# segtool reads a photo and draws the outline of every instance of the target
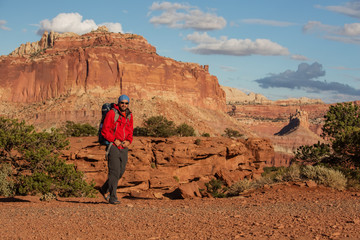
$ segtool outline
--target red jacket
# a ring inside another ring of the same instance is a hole
[[[101,133],[104,137],[104,138],[110,142],[114,142],[116,138],[117,139],[121,141],[125,141],[126,140],[132,143],[133,139],[133,117],[131,111],[128,111],[128,110],[123,113],[121,113],[118,106],[114,104],[114,106],[118,111],[120,115],[117,121],[117,122],[114,123],[115,113],[113,109],[112,109],[107,113],[103,123],[103,125]],[[125,112],[126,114],[131,116],[130,121],[127,116],[125,116]],[[118,146],[119,149],[122,149],[122,146]],[[116,125],[116,131],[114,134],[115,128]]]

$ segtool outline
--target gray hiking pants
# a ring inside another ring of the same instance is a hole
[[[120,179],[124,173],[128,158],[128,148],[123,149],[119,150],[116,146],[112,145],[111,146],[108,156],[108,178],[107,180],[101,188],[104,193],[110,192],[110,202],[117,200],[117,194],[116,194],[118,183]]]

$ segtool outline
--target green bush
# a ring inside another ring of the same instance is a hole
[[[305,178],[313,180],[319,184],[320,184],[333,188],[340,190],[341,190],[345,189],[347,184],[347,180],[343,173],[339,171],[329,168],[327,168],[323,166],[312,166],[308,165],[303,167],[301,173]]]
[[[206,189],[207,187],[207,192],[211,194],[213,197],[218,198],[222,198],[226,197],[225,191],[226,193],[227,189],[224,185],[223,187],[223,181],[216,179],[212,179],[207,183],[205,183]]]
[[[210,137],[210,134],[208,133],[204,133],[200,135],[203,137]]]
[[[75,123],[71,121],[67,121],[64,127],[63,126],[63,131],[66,136],[76,137],[95,136],[98,134],[98,129],[94,127],[87,123],[83,124],[79,123]]]
[[[161,116],[153,116],[155,117],[151,117],[144,121],[144,128],[147,129],[147,136],[156,137],[168,137],[176,135],[176,130],[174,122],[172,121],[167,120],[165,117]]]
[[[322,144],[318,143],[311,146],[302,146],[298,148],[293,161],[300,160],[315,163],[326,163],[334,166],[338,165],[360,168],[360,108],[352,103],[338,103],[338,104],[331,106],[325,116],[325,120],[322,129],[322,137],[326,140],[330,142],[330,144]]]
[[[8,197],[13,195],[14,191],[14,184],[11,178],[12,172],[11,165],[6,163],[0,165],[0,196],[3,196]]]
[[[253,182],[247,179],[246,179],[239,181],[230,186],[228,191],[227,194],[229,196],[237,196],[241,193],[252,188],[253,188]]]
[[[168,121],[165,117],[161,116],[154,116],[147,119],[143,121],[143,127],[138,126],[134,128],[134,133],[133,131],[134,136],[140,136],[163,137],[169,137],[177,135],[183,137],[195,136],[195,131],[193,127],[188,125],[189,124],[183,123],[178,126],[175,125],[173,121]]]
[[[177,127],[176,130],[178,136],[185,137],[195,136],[195,131],[193,127],[186,124],[187,123],[183,123]]]
[[[360,190],[360,169],[352,169],[340,166],[335,166],[337,167],[331,167],[334,169],[341,172],[346,178],[347,180],[347,189]]]
[[[44,194],[49,193],[57,194],[60,196],[92,196],[95,192],[94,183],[88,184],[84,179],[83,173],[76,171],[73,165],[66,164],[64,160],[60,159],[61,150],[68,148],[69,142],[59,129],[53,129],[49,132],[35,132],[34,127],[26,125],[24,121],[20,122],[4,118],[0,118],[0,146],[1,160],[10,162],[17,175],[13,176],[14,181],[15,191],[20,194],[35,194],[40,193]],[[26,171],[26,175],[22,174]]]
[[[319,165],[315,166],[308,165],[304,166],[296,165],[298,164],[294,164],[287,168],[283,167],[268,169],[263,173],[262,177],[267,177],[271,178],[275,182],[299,181],[310,180],[316,181],[315,182],[320,185],[323,185],[337,189],[342,189],[346,188],[346,184],[347,180],[346,176],[340,171],[335,169]]]
[[[223,136],[231,138],[232,137],[237,138],[243,136],[243,135],[239,133],[239,131],[228,128],[227,128],[223,131],[225,132]]]
[[[229,197],[234,196],[238,196],[239,194],[249,190],[258,188],[274,183],[274,182],[271,178],[267,177],[263,177],[261,178],[256,180],[250,181],[252,180],[244,179],[242,180],[237,182],[230,186],[227,192],[227,196]]]
[[[148,136],[148,132],[146,128],[137,126],[137,127],[134,128],[133,135],[136,136]]]

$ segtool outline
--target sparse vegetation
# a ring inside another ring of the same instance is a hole
[[[194,128],[185,123],[183,123],[177,127],[176,130],[178,136],[185,137],[195,136],[195,132]]]
[[[144,127],[146,130],[146,136],[157,137],[167,137],[174,136],[176,133],[175,125],[173,121],[168,121],[165,117],[161,116],[153,116],[155,117],[151,117],[144,121]]]
[[[178,176],[173,176],[173,177],[177,183],[178,182],[180,181],[180,180]]]
[[[62,150],[68,148],[69,142],[61,131],[57,129],[53,129],[49,132],[35,132],[33,125],[26,125],[24,121],[19,122],[15,119],[10,119],[0,118],[0,165],[9,164],[15,174],[10,177],[14,183],[13,193],[18,194],[35,194],[40,193],[45,194],[50,193],[57,194],[64,197],[75,196],[90,196],[95,192],[94,187],[94,183],[89,184],[84,180],[84,176],[82,172],[76,171],[73,165],[66,164],[66,162],[59,157]]]
[[[71,121],[66,121],[66,123],[64,127],[62,129],[63,133],[67,136],[76,137],[95,136],[98,134],[98,129],[94,127],[87,123],[83,124],[79,123],[75,123]]]
[[[7,197],[13,195],[14,191],[14,184],[12,179],[11,178],[12,172],[11,165],[6,163],[4,163],[0,165],[0,196],[4,196]]]
[[[239,131],[233,129],[227,128],[224,130],[225,134],[224,132],[223,136],[231,138],[234,137],[232,138],[237,138],[243,136],[243,134],[240,134]]]
[[[213,197],[218,198],[222,198],[226,197],[226,193],[227,189],[224,185],[222,181],[218,179],[212,179],[207,183],[205,183],[206,189],[207,187],[207,192],[211,194]]]
[[[194,145],[200,145],[201,143],[201,139],[196,139],[194,143],[196,144]]]
[[[346,189],[347,184],[347,180],[345,176],[339,171],[331,168],[327,168],[323,166],[313,166],[309,165],[305,166],[295,165],[295,164],[289,167],[269,168],[264,168],[264,172],[261,178],[256,180],[251,181],[247,179],[238,182],[229,187],[229,190],[226,192],[226,196],[236,196],[248,190],[262,187],[268,185],[285,182],[292,182],[312,180],[318,184],[333,188],[340,190]]]
[[[318,143],[311,146],[302,146],[298,148],[293,161],[300,160],[303,162],[308,162],[317,164],[320,163],[325,163],[334,166],[338,166],[360,168],[360,108],[352,103],[339,103],[330,107],[325,117],[325,122],[322,128],[322,137],[330,143],[328,144],[322,143]]]
[[[143,127],[139,127],[139,126],[134,128],[134,136],[139,136],[162,137],[169,137],[177,135],[178,136],[184,137],[195,136],[195,131],[193,127],[185,123],[180,124],[182,125],[176,126],[174,122],[169,120],[162,116],[154,116],[149,118],[143,122]]]

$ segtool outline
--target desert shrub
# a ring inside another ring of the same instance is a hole
[[[12,150],[17,147],[23,145],[24,140],[26,141],[28,136],[30,135],[31,136],[35,131],[33,126],[27,126],[24,121],[20,122],[15,119],[8,119],[1,117],[0,118],[0,155],[6,157],[12,158]]]
[[[346,177],[347,181],[347,188],[350,189],[356,190],[360,190],[360,169],[352,169],[340,166],[335,166],[337,167],[331,167],[334,169],[341,172]]]
[[[285,169],[283,176],[283,181],[297,181],[301,179],[301,170],[299,165],[293,164],[291,166]]]
[[[261,188],[262,187],[266,185],[269,185],[275,182],[269,177],[263,177],[256,180],[243,179],[243,180],[237,182],[230,186],[227,192],[227,196],[229,197],[233,196],[237,196],[242,193],[251,189]]]
[[[63,131],[66,136],[76,137],[95,136],[98,134],[98,129],[94,127],[87,123],[83,124],[79,123],[75,123],[71,121],[67,121],[64,127],[63,126]]]
[[[169,121],[169,120],[162,116],[153,116],[143,121],[143,125],[142,127],[138,126],[134,128],[134,133],[133,131],[134,136],[139,136],[162,137],[169,137],[177,135],[183,137],[196,136],[195,131],[193,127],[185,123],[183,123],[178,126],[175,125],[173,121]]]
[[[240,181],[239,181],[230,186],[227,193],[228,196],[237,196],[241,193],[252,188],[253,186],[253,185],[252,181],[248,180],[249,179],[245,179]]]
[[[195,145],[200,145],[201,143],[201,139],[197,139],[194,141]]]
[[[36,193],[40,193],[44,194],[49,193],[55,190],[51,177],[42,172],[35,172],[31,175],[25,176],[19,176],[17,184],[17,190],[19,194],[24,195],[29,195],[27,194],[35,195]]]
[[[61,150],[68,148],[69,142],[61,131],[57,129],[53,129],[49,132],[35,132],[34,127],[26,125],[24,121],[20,122],[15,120],[0,118],[0,146],[1,158],[5,161],[10,162],[12,166],[16,171],[17,175],[13,176],[16,192],[22,194],[50,193],[59,194],[59,196],[90,196],[95,192],[94,187],[94,183],[89,184],[84,180],[83,173],[76,171],[73,165],[66,164],[64,160],[60,159]],[[12,154],[15,151],[16,155]],[[23,174],[26,171],[26,175]]]
[[[318,143],[311,146],[300,146],[296,151],[295,155],[295,159],[299,159],[303,162],[317,163],[321,162],[324,158],[326,158],[330,157],[330,153],[331,149],[329,144],[322,143],[318,142]]]
[[[210,137],[210,134],[208,133],[204,133],[200,135],[203,137]]]
[[[147,136],[156,137],[168,137],[173,136],[176,134],[176,130],[174,122],[172,121],[167,120],[165,117],[161,116],[153,116],[155,117],[151,117],[144,121],[144,127],[147,131]]]
[[[55,195],[52,193],[45,193],[47,194],[43,194],[40,198],[41,201],[50,201],[56,199],[56,195]]]
[[[239,131],[228,128],[227,128],[224,130],[225,134],[224,132],[223,136],[231,138],[232,137],[236,138],[239,137],[243,136],[243,135],[239,133]]]
[[[195,136],[195,131],[193,127],[188,125],[189,124],[183,123],[176,128],[177,135],[181,136],[182,137],[186,137]]]
[[[339,171],[329,168],[327,168],[323,166],[314,166],[308,165],[303,167],[301,173],[305,178],[313,180],[319,184],[320,184],[340,190],[345,189],[347,184],[347,180],[343,173]]]
[[[305,161],[316,163],[326,163],[335,166],[337,165],[360,168],[360,107],[352,103],[338,103],[338,104],[331,106],[325,116],[325,120],[322,129],[322,137],[326,140],[330,142],[330,144],[322,144],[318,143],[311,146],[302,146],[298,149],[294,160],[298,159]]]
[[[289,167],[266,167],[263,172],[262,177],[256,180],[251,180],[245,179],[235,183],[229,187],[227,192],[227,196],[237,196],[241,193],[248,190],[253,189],[260,188],[264,186],[283,182],[294,181],[314,180],[317,184],[322,185],[340,190],[345,189],[347,185],[347,179],[344,174],[340,171],[322,166],[310,166],[312,165],[302,166],[294,164]],[[357,177],[360,177],[360,172],[356,173],[351,173],[355,175],[359,174]],[[356,180],[356,177],[352,178]]]
[[[218,198],[222,198],[226,197],[225,191],[226,193],[227,189],[224,185],[222,181],[217,179],[212,179],[207,183],[205,183],[206,189],[207,187],[207,192],[211,194],[213,197]]]
[[[14,189],[14,184],[11,178],[12,172],[11,165],[6,163],[4,163],[0,165],[0,196],[4,196],[7,197],[13,195]]]
[[[134,128],[133,135],[136,136],[148,136],[148,132],[146,128],[137,126],[137,127]]]

